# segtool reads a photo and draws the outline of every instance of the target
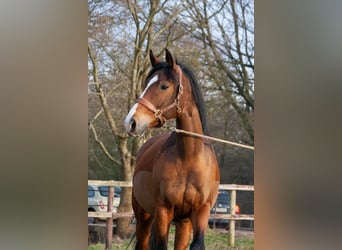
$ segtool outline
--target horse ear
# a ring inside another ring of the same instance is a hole
[[[169,66],[171,66],[171,68],[176,69],[176,63],[172,55],[168,49],[165,49],[166,54],[165,59]]]
[[[149,57],[150,55],[150,60],[153,67],[161,61],[153,54],[152,50],[150,50]]]

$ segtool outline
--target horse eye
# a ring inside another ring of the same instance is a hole
[[[161,83],[160,89],[164,90],[168,89],[169,86],[167,84],[163,83],[162,85]]]

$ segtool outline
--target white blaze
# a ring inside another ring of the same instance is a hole
[[[125,125],[126,129],[129,128],[129,124],[135,113],[138,106],[138,103],[135,103],[129,112],[125,120]],[[158,81],[158,75],[155,75],[148,83],[145,89],[140,96],[140,98],[144,98],[143,97],[150,86],[151,86]]]
[[[158,75],[156,75],[151,79],[150,80],[147,85],[145,89],[140,96],[141,99],[145,94],[149,87],[158,81]]]
[[[130,122],[133,116],[136,111],[138,105],[139,104],[135,103],[129,112],[125,120],[124,125],[125,123],[125,128],[128,129],[130,124]]]

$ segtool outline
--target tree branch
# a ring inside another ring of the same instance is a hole
[[[95,129],[92,123],[89,123],[89,127],[93,134],[96,142],[97,142],[106,156],[113,162],[118,163],[112,156],[107,149],[104,144],[98,137]]]

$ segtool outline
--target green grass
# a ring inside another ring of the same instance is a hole
[[[228,232],[221,233],[210,229],[208,229],[205,237],[205,241],[206,249],[223,250],[254,250],[254,239],[248,238],[235,238],[235,247],[228,247],[229,239]],[[118,250],[127,249],[128,245],[129,245],[130,239],[120,242],[116,242],[113,240],[112,250]],[[173,249],[174,245],[174,227],[172,226],[170,230],[170,235],[169,240],[168,249]],[[88,246],[88,250],[104,250],[105,248],[104,244],[97,244]],[[131,244],[128,249],[134,249],[134,245],[135,243],[134,238]]]

